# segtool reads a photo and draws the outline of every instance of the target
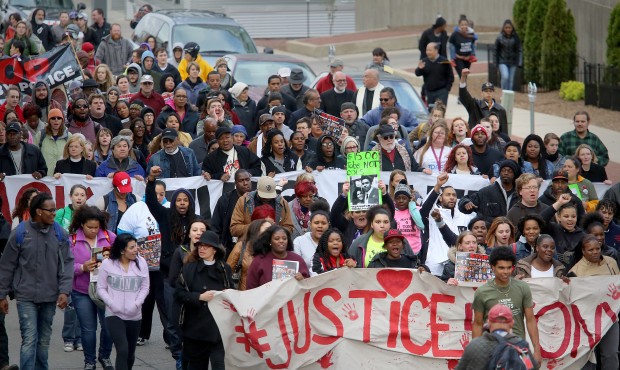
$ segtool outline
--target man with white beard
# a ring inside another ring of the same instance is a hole
[[[321,100],[321,110],[322,110],[331,115],[337,117],[340,115],[342,103],[353,102],[354,91],[347,89],[347,76],[342,72],[338,71],[333,74],[333,78],[334,88],[326,91],[320,94]]]

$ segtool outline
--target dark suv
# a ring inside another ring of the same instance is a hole
[[[169,55],[172,55],[172,48],[175,43],[179,42],[184,45],[191,41],[198,43],[200,47],[200,52],[211,64],[217,58],[226,54],[234,54],[257,53],[255,44],[244,28],[231,18],[222,13],[197,10],[158,10],[143,17],[135,29],[133,41],[139,44],[145,41],[147,37],[151,35],[156,37],[158,45],[163,45],[167,50]]]

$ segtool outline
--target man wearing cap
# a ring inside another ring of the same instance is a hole
[[[111,31],[111,25],[107,22],[105,18],[103,9],[99,8],[95,8],[92,12],[91,15],[93,23],[92,23],[91,27],[95,32],[99,40],[101,40],[105,37],[109,35]],[[96,44],[94,46],[98,48],[99,44]]]
[[[194,138],[196,137],[198,123],[200,119],[200,115],[199,112],[192,108],[187,98],[187,92],[184,88],[178,87],[173,91],[173,104],[165,104],[160,113],[155,124],[159,127],[163,129],[168,118],[173,112],[177,114],[181,117],[180,130],[189,134]]]
[[[178,69],[182,80],[184,81],[188,78],[187,65],[189,62],[194,61],[199,64],[200,68],[200,76],[203,81],[207,81],[209,72],[213,71],[212,67],[200,54],[200,47],[197,43],[193,42],[189,42],[183,47],[184,53],[184,58],[179,62]]]
[[[288,94],[281,94],[282,78],[278,75],[272,75],[268,77],[268,81],[267,88],[264,95],[257,103],[257,117],[266,112],[261,112],[270,105],[270,95],[277,92],[280,97],[278,105],[283,104],[290,112],[297,110],[296,100]]]
[[[529,344],[522,338],[512,333],[514,325],[514,320],[512,314],[512,310],[499,302],[489,310],[487,321],[489,331],[484,332],[481,336],[473,339],[464,350],[463,354],[455,370],[477,370],[489,368],[491,359],[496,348],[502,341],[506,341],[511,344],[523,348],[528,348],[528,359],[532,362],[533,368],[538,368],[538,364],[529,349]]]
[[[80,30],[83,34],[83,42],[89,42],[95,45],[99,45],[100,41],[101,41],[97,34],[95,30],[89,27],[87,23],[88,21],[88,17],[86,13],[82,12],[78,14],[77,20],[77,24]]]
[[[321,99],[319,94],[317,90],[313,89],[307,89],[303,96],[301,103],[304,105],[299,109],[294,111],[290,118],[289,123],[293,128],[298,120],[304,117],[310,117],[314,114],[315,110],[321,108]]]
[[[207,117],[202,121],[203,129],[203,133],[195,139],[190,143],[189,148],[193,150],[196,156],[198,162],[201,167],[208,153],[208,143],[215,139],[216,130],[218,128],[216,119],[211,117]]]
[[[216,138],[219,145],[218,149],[208,154],[202,165],[203,176],[208,180],[220,180],[224,182],[228,182],[233,180],[236,171],[240,169],[246,169],[254,176],[259,176],[262,174],[261,163],[258,157],[246,147],[238,146],[233,144],[231,127],[219,127],[216,131]]]
[[[450,61],[443,56],[439,54],[439,45],[433,42],[429,42],[426,48],[426,57],[420,60],[415,71],[416,76],[422,76],[424,80],[424,91],[426,95],[427,102],[430,110],[438,99],[447,105],[449,92],[454,81],[454,75]]]
[[[467,78],[470,72],[469,68],[464,68],[461,73],[461,77],[459,87],[459,99],[469,114],[469,118],[468,122],[470,127],[478,124],[481,118],[488,116],[490,112],[495,112],[499,120],[501,132],[508,133],[508,126],[506,110],[500,104],[496,102],[493,96],[495,89],[492,83],[486,81],[482,86],[481,100],[473,98],[467,89]]]
[[[178,133],[174,128],[166,128],[162,133],[161,137],[163,149],[161,149],[151,156],[147,166],[146,173],[150,173],[150,168],[158,165],[161,169],[161,178],[178,178],[194,176],[198,176],[202,173],[196,157],[194,153],[190,148],[186,148],[179,144]]]
[[[286,112],[286,107],[279,105],[281,106],[276,106],[271,109],[271,114],[273,118],[275,127],[282,132],[284,137],[287,141],[293,133],[293,130],[288,126],[285,123],[287,119]]]
[[[150,75],[146,74],[141,77],[140,82],[140,91],[131,96],[130,103],[132,103],[138,99],[142,101],[145,105],[151,107],[154,111],[154,119],[156,120],[162,109],[165,105],[165,102],[162,96],[158,93],[154,91],[154,78]]]
[[[474,294],[473,306],[474,316],[472,331],[473,339],[483,336],[483,323],[490,318],[491,311],[495,316],[494,306],[500,303],[509,309],[503,314],[504,320],[513,320],[512,334],[526,340],[526,328],[534,348],[534,358],[540,363],[542,359],[537,324],[533,309],[534,303],[529,285],[523,281],[511,278],[516,261],[516,255],[510,247],[497,247],[492,249],[489,258],[489,262],[495,278],[479,287]],[[493,317],[494,322],[497,317]]]
[[[63,35],[61,41],[60,45],[64,45],[70,43],[74,49],[77,49],[78,40],[80,36],[80,34],[79,27],[75,24],[72,23],[67,25]]]
[[[122,37],[121,32],[121,26],[115,23],[111,25],[110,34],[102,38],[94,57],[105,64],[107,64],[114,75],[118,75],[122,74],[131,59],[133,48],[130,41]]]
[[[110,217],[108,221],[108,229],[118,234],[117,225],[122,221],[118,218],[119,214],[119,210],[124,213],[128,209],[135,203],[137,202],[137,198],[132,192],[133,190],[130,176],[127,172],[119,171],[113,173],[112,180],[112,184],[113,190],[95,201],[95,206],[99,209],[108,213]]]
[[[342,104],[349,102],[354,102],[353,97],[355,90],[348,89],[346,75],[342,72],[338,71],[333,74],[333,88],[320,93],[321,101],[321,109],[327,113],[336,117],[339,116]]]
[[[321,94],[329,90],[333,89],[336,85],[336,81],[334,81],[334,75],[338,72],[342,72],[344,67],[344,63],[342,59],[336,58],[332,62],[328,64],[330,70],[328,74],[320,79],[315,87],[316,90]],[[345,74],[344,76],[346,79],[346,89],[354,92],[357,91],[357,87],[355,83],[351,77]]]
[[[567,194],[571,195],[571,203],[575,205],[577,210],[577,219],[580,220],[585,213],[582,200],[568,188],[568,175],[564,170],[559,170],[554,172],[552,179],[547,188],[539,198],[539,202],[548,205],[546,206],[551,206],[558,200],[562,194]]]
[[[359,114],[357,106],[351,102],[346,102],[341,105],[340,109],[340,113],[338,116],[344,120],[350,136],[354,137],[357,141],[361,143],[365,141],[367,134],[369,128],[367,124],[357,119]],[[363,148],[359,148],[360,151],[363,151]]]
[[[275,123],[272,116],[269,113],[263,114],[259,117],[259,127],[260,131],[258,135],[251,141],[248,147],[249,150],[260,158],[262,155],[262,149],[266,142],[267,132],[275,127]]]
[[[300,68],[292,68],[290,76],[288,80],[289,84],[281,87],[280,92],[283,94],[291,96],[295,101],[298,109],[304,105],[304,97],[306,92],[309,88],[308,86],[304,85],[305,77],[303,70]]]
[[[472,142],[471,146],[474,165],[477,167],[481,174],[486,175],[490,174],[492,178],[493,164],[503,161],[504,157],[498,150],[488,147],[488,132],[482,125],[478,124],[471,131],[470,135]]]
[[[168,59],[168,63],[177,68],[180,62],[182,61],[183,57],[183,47],[184,45],[180,42],[175,42],[172,49],[173,55]],[[178,73],[178,68],[177,70]],[[179,77],[180,79],[180,74]]]
[[[0,147],[0,182],[7,176],[27,174],[32,174],[33,178],[38,180],[47,175],[47,166],[44,158],[38,147],[34,145],[22,142],[21,125],[18,121],[13,121],[6,126],[6,143]]]
[[[246,234],[248,228],[251,222],[251,217],[252,213],[257,206],[267,204],[272,206],[275,211],[276,215],[275,223],[285,228],[291,233],[294,228],[288,202],[276,191],[276,182],[272,177],[266,176],[262,176],[258,181],[256,190],[244,194],[237,202],[233,210],[230,227],[231,236],[239,238]]]
[[[507,215],[508,210],[518,201],[518,195],[516,191],[515,179],[520,175],[520,171],[516,162],[509,160],[502,160],[499,165],[500,177],[494,183],[482,188],[477,192],[464,195],[459,202],[459,211],[468,214],[475,212],[480,216],[484,217],[487,222],[491,223],[494,218]]]
[[[436,18],[436,19],[434,24],[423,32],[420,37],[419,42],[418,48],[420,52],[420,60],[428,57],[427,52],[427,45],[432,42],[436,44],[439,50],[439,54],[445,58],[447,58],[447,52],[448,36],[446,30],[446,20],[440,16]]]
[[[89,107],[90,117],[94,122],[98,123],[100,127],[105,127],[109,129],[112,133],[112,137],[116,137],[123,128],[121,121],[118,117],[106,113],[105,97],[100,94],[92,94],[88,99],[89,103]]]
[[[89,105],[86,99],[82,97],[78,97],[71,105],[71,119],[67,122],[68,130],[71,134],[81,133],[93,146],[96,141],[96,135],[99,130],[99,124],[94,122],[89,116]]]
[[[362,79],[363,87],[360,87],[356,92],[354,96],[354,102],[363,116],[369,111],[380,106],[380,101],[379,92],[385,87],[380,82],[380,75],[378,70],[374,69],[368,69],[364,71]]]

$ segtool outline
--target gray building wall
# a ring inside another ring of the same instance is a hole
[[[380,0],[356,0],[356,30],[360,31],[414,25],[431,26],[437,14],[441,14],[447,20],[449,25],[454,25],[460,14],[467,14],[478,26],[500,27],[504,19],[512,18],[512,8],[515,0],[468,0],[464,1],[446,0]],[[605,63],[607,29],[611,12],[613,8],[620,0],[566,0],[568,6],[572,11],[575,18],[576,32],[578,39],[577,51],[580,56],[593,63]]]

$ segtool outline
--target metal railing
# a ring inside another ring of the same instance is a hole
[[[620,111],[620,67],[589,63],[585,63],[583,68],[585,91],[585,105],[593,105],[602,108]]]

